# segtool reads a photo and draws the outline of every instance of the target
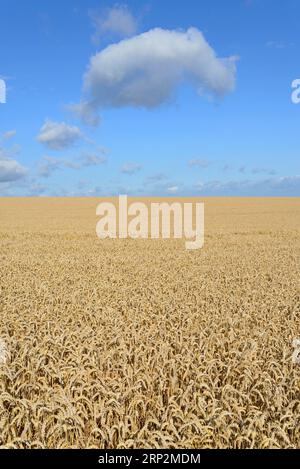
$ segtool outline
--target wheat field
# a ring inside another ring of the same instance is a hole
[[[300,338],[300,198],[205,198],[205,246],[198,251],[186,251],[182,240],[98,240],[95,232],[97,199],[31,198],[27,199],[1,198],[0,206],[0,448],[300,448],[300,364],[292,362],[293,340]]]

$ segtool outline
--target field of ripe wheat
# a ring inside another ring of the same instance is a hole
[[[0,199],[0,447],[17,448],[300,448],[300,365],[292,361],[294,339],[300,338],[300,199],[205,199],[205,248],[187,252],[182,240],[100,240],[95,236],[97,199],[41,199]]]

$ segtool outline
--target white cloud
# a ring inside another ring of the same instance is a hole
[[[8,140],[12,138],[16,135],[16,130],[9,130],[11,131],[7,131],[2,134],[1,139],[4,140]]]
[[[177,186],[172,186],[170,187],[169,187],[165,190],[169,193],[173,194],[178,192],[179,191],[179,187]]]
[[[95,153],[86,153],[73,160],[69,160],[65,159],[55,158],[51,156],[44,156],[40,162],[38,168],[38,172],[39,176],[46,178],[50,177],[53,172],[66,168],[70,169],[79,170],[85,167],[98,166],[103,164],[107,161],[105,156],[102,154],[99,155]]]
[[[139,164],[135,163],[125,163],[121,168],[121,172],[125,174],[132,175],[141,170],[142,168],[143,167]]]
[[[76,104],[72,104],[66,107],[73,113],[73,114],[81,119],[83,123],[90,126],[95,127],[99,125],[101,120],[100,116],[98,116],[95,110],[88,102],[81,102]]]
[[[90,99],[85,102],[85,109],[93,110],[93,112],[102,107],[111,107],[116,108],[129,106],[133,107],[154,108],[170,101],[177,87],[183,82],[189,82],[196,88],[199,94],[210,93],[220,97],[232,91],[235,87],[236,57],[218,58],[215,52],[198,29],[190,28],[186,31],[174,31],[157,28],[109,46],[91,58],[89,67],[84,77],[84,88]]]
[[[207,168],[209,166],[210,162],[208,160],[202,159],[193,159],[188,162],[188,163],[190,167],[196,167]]]
[[[7,159],[12,158],[19,154],[21,149],[20,145],[16,144],[9,148],[0,147],[0,159]]]
[[[135,34],[137,30],[137,22],[136,20],[126,5],[116,5],[101,12],[95,11],[90,11],[90,17],[95,31],[92,37],[92,41],[97,44],[102,36],[106,34],[111,34],[116,35],[122,37],[127,37]]]
[[[87,153],[83,155],[82,156],[80,160],[81,166],[84,167],[96,166],[104,164],[107,160],[105,156],[101,155],[98,155],[94,153]]]
[[[27,174],[27,170],[13,158],[17,154],[20,152],[20,145],[15,145],[10,148],[0,147],[0,184],[10,183],[17,180],[22,179]]]
[[[22,178],[26,175],[26,169],[17,162],[17,161],[9,159],[1,159],[0,157],[0,183],[10,182],[15,181]]]
[[[272,175],[276,175],[276,171],[272,169],[264,168],[262,168],[256,167],[252,169],[252,174],[266,174],[272,176]]]
[[[52,150],[63,150],[70,147],[74,145],[77,140],[83,137],[83,136],[79,128],[75,126],[71,126],[63,122],[60,123],[47,120],[46,121],[40,130],[39,136],[38,134],[37,139],[40,143],[43,143],[47,147]]]
[[[38,167],[38,175],[46,178],[50,176],[53,172],[61,168],[63,162],[56,158],[54,158],[50,156],[44,156]]]
[[[38,196],[42,195],[47,191],[47,187],[46,186],[36,182],[33,182],[29,184],[27,190],[27,196]]]
[[[285,49],[294,45],[295,44],[291,42],[277,41],[269,41],[267,42],[266,43],[266,47],[278,49]]]
[[[167,176],[163,173],[156,173],[151,175],[146,178],[145,184],[157,183],[163,181],[167,179]]]
[[[216,180],[196,184],[196,191],[204,195],[229,196],[292,196],[299,197],[300,193],[300,175],[294,176],[273,177],[266,179],[257,181],[249,180],[242,180],[220,181]]]

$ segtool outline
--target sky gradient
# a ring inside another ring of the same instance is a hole
[[[300,45],[300,2],[296,0],[233,0],[226,2],[219,0],[169,0],[129,1],[125,4],[98,0],[64,0],[57,2],[46,0],[1,0],[0,59],[0,78],[6,82],[6,103],[0,103],[0,196],[108,196],[122,194],[141,196],[200,196],[218,195],[241,196],[300,196],[299,142],[300,105],[292,102],[292,82],[300,77],[299,49]]]

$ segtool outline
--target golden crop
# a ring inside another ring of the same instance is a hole
[[[300,365],[292,362],[293,340],[300,337],[300,199],[206,199],[205,247],[196,251],[186,251],[182,240],[99,240],[95,235],[97,199],[0,199],[0,447],[11,448],[294,448],[300,448]]]

